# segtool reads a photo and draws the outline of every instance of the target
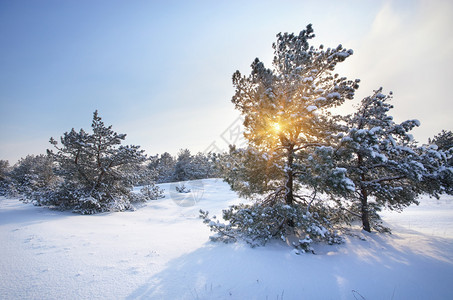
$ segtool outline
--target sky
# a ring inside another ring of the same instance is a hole
[[[271,68],[272,46],[278,32],[299,32],[312,22],[316,37],[310,43],[315,46],[335,47],[339,44],[354,50],[354,55],[336,68],[338,73],[352,79],[361,78],[361,85],[354,100],[345,106],[345,111],[380,87],[394,93],[393,115],[397,123],[411,118],[420,120],[421,126],[412,132],[416,140],[423,143],[444,129],[453,131],[453,103],[450,88],[453,78],[453,2],[446,0],[393,1],[389,0],[303,1],[175,1],[70,1],[45,0],[39,1],[0,1],[0,159],[7,160],[12,164],[29,154],[40,154],[52,147],[48,142],[51,136],[57,139],[72,128],[90,130],[93,111],[98,110],[106,125],[112,125],[115,132],[127,134],[125,144],[139,145],[150,155],[166,152],[176,155],[179,149],[188,148],[194,153],[209,150],[227,150],[228,143],[237,142],[238,114],[231,101],[234,91],[231,79],[236,70],[249,75],[251,62],[257,57]]]

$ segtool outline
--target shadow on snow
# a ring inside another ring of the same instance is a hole
[[[348,237],[346,244],[335,246],[318,246],[317,255],[295,255],[287,246],[275,243],[264,247],[252,249],[245,245],[207,243],[196,251],[181,256],[169,262],[164,270],[148,279],[146,283],[135,290],[127,299],[378,299],[445,299],[451,297],[451,278],[453,278],[453,240],[425,236],[418,233],[405,232],[401,234],[385,235],[372,233],[366,235],[366,242],[354,237]]]

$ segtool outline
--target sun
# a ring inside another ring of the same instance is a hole
[[[281,132],[281,128],[282,129],[280,124],[276,122],[272,124],[273,131],[277,132],[277,133]]]

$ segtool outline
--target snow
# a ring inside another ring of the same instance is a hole
[[[172,184],[159,185],[166,190],[166,198],[149,202],[135,211],[85,216],[51,210],[22,203],[15,199],[0,198],[0,242],[1,246],[0,267],[0,299],[395,299],[451,299],[453,294],[451,287],[453,270],[453,197],[443,197],[439,200],[422,198],[420,206],[410,207],[402,213],[384,211],[383,218],[387,225],[393,228],[393,234],[365,233],[354,227],[345,238],[345,245],[314,245],[316,255],[297,252],[282,242],[274,242],[265,247],[251,248],[243,243],[229,244],[209,242],[209,229],[198,217],[199,209],[207,210],[212,214],[221,215],[221,210],[241,201],[220,179],[200,180],[197,186],[205,189],[203,193],[185,195],[200,198],[191,206],[180,206],[169,191]]]
[[[375,151],[371,148],[369,148],[370,153],[373,158],[378,158],[383,162],[387,162],[388,160],[388,158],[383,154]]]
[[[336,56],[345,58],[349,56],[350,54],[346,52],[339,52],[335,54]]]
[[[350,142],[354,140],[350,137],[348,136],[347,136],[345,137],[344,137],[340,140],[343,142]]]
[[[312,80],[314,80],[312,76],[309,76],[302,79],[303,83],[312,82],[314,81]]]
[[[309,112],[311,112],[317,109],[317,106],[311,105],[312,106],[309,106],[305,109]]]
[[[330,98],[328,99],[332,98],[336,99],[340,99],[341,97],[340,93],[336,92],[331,92],[333,93],[329,93],[327,96],[327,98]]]
[[[351,192],[355,192],[355,185],[353,181],[349,178],[347,178],[347,177],[343,179],[344,182],[347,189],[348,190]]]
[[[374,135],[378,132],[382,130],[383,129],[379,126],[375,126],[377,127],[374,127],[368,132],[372,135]]]

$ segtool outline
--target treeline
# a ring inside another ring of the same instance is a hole
[[[212,153],[205,153],[199,152],[195,155],[191,154],[190,150],[186,149],[181,149],[176,157],[173,156],[167,152],[163,153],[163,154],[150,157],[149,162],[146,167],[148,171],[154,175],[154,180],[158,183],[172,182],[192,180],[210,178],[221,177],[220,171],[217,165],[220,158],[220,154]]]
[[[133,186],[144,186],[156,183],[163,183],[222,177],[220,160],[225,161],[225,155],[214,153],[204,153],[200,152],[194,155],[187,149],[181,149],[178,154],[174,156],[167,152],[150,157],[142,164],[131,170],[133,178],[131,182]],[[30,198],[34,198],[33,195],[44,189],[48,188],[56,184],[61,179],[58,175],[58,168],[55,161],[48,155],[41,154],[37,155],[28,155],[24,158],[22,158],[15,164],[11,166],[8,160],[0,160],[0,195]]]
[[[160,183],[208,178],[220,176],[216,165],[219,155],[199,153],[192,155],[188,149],[181,150],[176,157],[166,153],[159,155],[148,157],[140,147],[132,145],[125,146],[121,145],[126,135],[117,133],[112,130],[112,126],[105,126],[96,110],[93,115],[92,132],[90,133],[82,129],[78,132],[73,129],[64,133],[59,142],[51,138],[50,143],[54,147],[45,154],[29,155],[21,159],[11,167],[6,160],[0,160],[0,195],[18,197],[25,202],[62,209],[70,209],[81,214],[90,214],[106,211],[120,211],[134,208],[135,203],[163,197],[163,191],[156,186],[156,182]],[[133,192],[135,186],[143,186],[139,193]]]

